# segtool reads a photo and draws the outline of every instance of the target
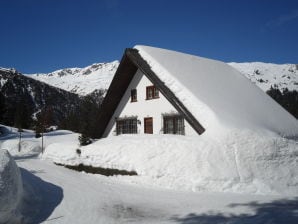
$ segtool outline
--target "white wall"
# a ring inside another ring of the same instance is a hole
[[[167,113],[177,113],[176,109],[171,105],[163,95],[159,91],[159,98],[157,99],[146,100],[146,87],[153,85],[147,77],[139,70],[138,70],[134,76],[119,104],[117,108],[104,133],[104,137],[114,135],[116,135],[116,125],[115,118],[121,117],[125,117],[137,116],[139,121],[142,121],[138,125],[138,133],[143,134],[144,132],[144,118],[153,117],[153,134],[163,134],[162,127],[163,125],[162,114]],[[185,134],[188,135],[198,135],[185,119]],[[137,102],[131,102],[130,96],[131,94],[131,89],[137,89]]]

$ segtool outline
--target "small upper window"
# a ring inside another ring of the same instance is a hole
[[[137,90],[136,89],[132,89],[131,92],[131,102],[137,102]]]
[[[159,98],[159,93],[158,89],[154,86],[147,86],[146,89],[146,98],[147,100]]]

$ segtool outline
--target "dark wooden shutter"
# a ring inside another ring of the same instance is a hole
[[[153,118],[151,117],[149,118],[144,118],[144,133],[149,134],[153,134]]]

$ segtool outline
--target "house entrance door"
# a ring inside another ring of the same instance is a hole
[[[144,118],[144,133],[149,134],[153,134],[153,118],[151,117],[147,118]]]

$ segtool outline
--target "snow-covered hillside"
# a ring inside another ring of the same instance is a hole
[[[291,91],[292,90],[298,90],[298,64],[277,64],[257,62],[247,63],[237,63],[233,62],[231,63],[227,63],[242,73],[254,83],[258,86],[264,91],[269,90],[271,86],[274,86],[281,90],[286,88]]]
[[[92,92],[97,89],[107,89],[114,75],[119,64],[118,60],[108,63],[96,63],[91,65],[84,68],[70,68],[58,70],[47,74],[35,74],[27,75],[30,77],[48,84],[65,90],[74,93],[81,95],[86,95]]]
[[[5,110],[3,111],[2,122],[8,124],[15,124],[17,114],[21,115],[23,123],[22,122],[23,127],[29,127],[31,123],[31,118],[36,118],[36,114],[47,108],[52,108],[53,113],[52,120],[53,124],[59,123],[71,109],[75,109],[77,105],[79,105],[81,101],[78,95],[69,92],[62,89],[51,86],[46,83],[25,76],[13,69],[8,69],[0,68],[0,97],[3,101],[0,100],[0,108]],[[4,100],[5,104],[1,104]]]

